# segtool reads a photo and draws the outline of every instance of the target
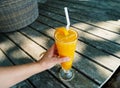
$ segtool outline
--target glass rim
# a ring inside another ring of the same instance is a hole
[[[55,32],[54,34],[54,40],[57,41],[64,43],[72,43],[78,40],[78,32],[76,30],[72,29],[69,29],[75,32],[76,33],[76,37],[73,41],[67,42],[59,41],[61,40],[57,39],[55,35],[57,34]]]

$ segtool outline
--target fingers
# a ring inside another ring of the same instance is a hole
[[[54,43],[51,47],[51,49],[50,47],[47,51],[48,58],[49,57],[53,56],[55,49],[55,45]]]
[[[55,56],[53,55],[58,55],[56,45],[54,43],[49,50],[47,52],[50,57]]]
[[[59,64],[63,62],[66,62],[70,60],[70,58],[68,57],[62,57],[64,58],[59,58],[58,61]]]

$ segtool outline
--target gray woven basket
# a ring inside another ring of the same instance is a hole
[[[17,30],[22,28],[30,24],[34,21],[35,21],[35,20],[38,16],[38,9],[37,0],[0,0],[0,32],[8,32]]]

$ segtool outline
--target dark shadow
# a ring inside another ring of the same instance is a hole
[[[69,13],[70,17],[81,21],[87,21],[94,22],[107,21],[111,20],[116,21],[119,19],[120,19],[120,15],[119,17],[120,11],[117,9],[120,8],[119,3],[116,2],[118,1],[112,1],[108,0],[110,1],[100,0],[101,1],[97,0],[74,0],[76,1],[69,0],[58,0],[52,1],[54,0],[48,0],[47,2],[43,4],[39,4],[40,13],[42,9],[43,11],[44,9],[49,10],[54,12],[55,11],[60,14],[64,15],[64,7],[68,7],[69,11]]]
[[[4,42],[8,39],[6,39],[2,37],[3,35],[3,33],[0,33],[0,43]]]
[[[106,51],[109,53],[113,54],[119,52],[120,50],[120,49],[119,45],[113,43],[109,41],[102,40],[98,40],[90,39],[84,37],[80,37],[80,41],[81,40],[86,43],[86,44],[91,45],[95,48],[101,50],[103,50],[103,52]],[[89,49],[89,46],[87,47],[88,49],[86,49],[86,51],[87,53],[87,50],[91,50],[93,49]],[[100,55],[101,57],[101,54],[100,53],[97,55],[94,56],[99,56]],[[120,57],[119,54],[118,55],[117,53],[118,57]],[[96,53],[92,52],[93,53],[95,54]],[[104,55],[103,54],[103,56],[104,56]]]

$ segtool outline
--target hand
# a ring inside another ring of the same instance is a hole
[[[53,46],[49,49],[47,51],[44,55],[38,62],[38,63],[42,65],[44,69],[43,70],[49,69],[56,65],[57,64],[59,64],[63,62],[69,61],[69,58],[67,57],[60,58],[58,55],[57,49],[55,44],[53,45],[51,45]]]

